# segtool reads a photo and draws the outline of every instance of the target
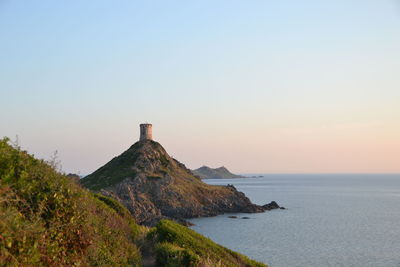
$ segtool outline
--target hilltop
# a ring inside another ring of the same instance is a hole
[[[162,220],[153,229],[137,225],[129,211],[116,200],[84,189],[72,179],[58,172],[47,162],[36,159],[28,153],[8,144],[8,139],[0,139],[0,266],[24,267],[35,266],[96,266],[100,267],[117,266],[201,266],[208,267],[219,266],[224,267],[237,266],[262,267],[267,265],[255,261],[221,246],[193,231],[172,221]]]
[[[224,166],[217,168],[214,169],[207,166],[203,166],[199,168],[191,171],[196,175],[198,176],[202,179],[220,179],[239,178],[245,178],[244,176],[238,175],[232,173],[225,167]]]
[[[83,178],[81,182],[84,186],[92,190],[99,191],[103,194],[117,199],[127,207],[140,224],[153,225],[163,218],[168,218],[180,221],[187,218],[216,215],[229,212],[243,212],[252,213],[265,211],[266,207],[253,204],[243,193],[238,191],[232,186],[219,186],[209,185],[203,182],[181,163],[170,157],[163,147],[157,142],[150,140],[138,141],[124,152],[91,174]]]

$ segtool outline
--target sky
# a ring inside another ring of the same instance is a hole
[[[139,123],[152,122],[154,139],[162,144],[172,156],[191,168],[207,165],[213,167],[225,166],[236,173],[400,173],[400,0],[348,0],[326,1],[271,0],[137,1],[70,0],[66,1],[22,1],[0,0],[0,135],[18,139],[21,146],[37,157],[49,159],[56,150],[64,171],[87,175],[125,150],[139,139]]]

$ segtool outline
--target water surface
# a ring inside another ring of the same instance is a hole
[[[275,210],[258,214],[234,214],[238,216],[247,216],[252,219],[229,219],[226,215],[191,220],[195,225],[192,229],[231,249],[238,251],[252,258],[266,263],[273,267],[302,266],[318,267],[323,266],[395,266],[400,267],[400,175],[307,175],[266,175],[262,178],[227,179],[221,180],[210,179],[205,181],[210,184],[232,184],[240,191],[244,192],[254,203],[264,204],[274,200],[288,210]]]

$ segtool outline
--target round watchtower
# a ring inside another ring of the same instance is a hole
[[[152,135],[152,124],[144,123],[146,124],[140,124],[140,141],[151,140],[153,140]]]

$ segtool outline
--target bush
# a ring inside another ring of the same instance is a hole
[[[199,257],[189,250],[180,247],[169,243],[161,243],[156,246],[157,263],[162,266],[171,267],[176,267],[180,266],[185,267],[194,266],[198,265],[200,261]]]
[[[161,220],[153,230],[149,232],[148,237],[154,239],[158,244],[156,252],[158,261],[165,266],[244,266],[265,267],[266,265],[249,259],[245,256],[230,250],[217,244],[211,240],[184,226],[169,220]]]

